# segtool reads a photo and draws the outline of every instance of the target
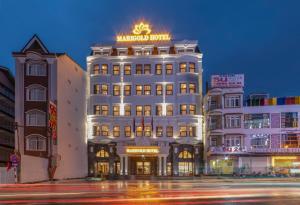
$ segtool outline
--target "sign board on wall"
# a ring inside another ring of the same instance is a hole
[[[244,87],[244,74],[234,74],[230,75],[212,75],[211,78],[211,87],[214,88],[235,88]]]
[[[57,138],[57,108],[55,103],[51,102],[49,104],[49,122],[50,134],[52,138],[56,140]]]

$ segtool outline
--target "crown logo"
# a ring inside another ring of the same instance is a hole
[[[133,34],[139,35],[143,34],[147,34],[146,35],[151,33],[151,30],[149,24],[147,24],[142,22],[140,23],[135,25],[133,31],[132,29]]]

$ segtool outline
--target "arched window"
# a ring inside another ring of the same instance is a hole
[[[96,155],[98,157],[109,157],[109,156],[108,152],[104,150],[101,150],[97,152]]]
[[[46,88],[40,85],[30,85],[30,86],[26,88],[26,97],[27,101],[45,101],[46,99]]]
[[[45,126],[46,124],[46,116],[45,112],[38,110],[31,110],[27,112],[26,113],[26,125],[29,126]]]
[[[46,151],[46,137],[42,136],[43,135],[31,134],[33,135],[26,136],[26,150],[31,151]]]
[[[192,154],[190,152],[186,151],[183,151],[179,153],[179,158],[182,159],[192,159]]]

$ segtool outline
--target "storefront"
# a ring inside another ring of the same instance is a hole
[[[233,157],[227,157],[221,156],[219,157],[214,157],[213,159],[209,160],[209,166],[210,168],[209,173],[212,174],[230,175],[234,174],[235,171],[238,166],[238,160],[236,157],[232,156]]]
[[[284,174],[299,175],[300,173],[300,156],[273,156],[272,159],[272,163],[273,171],[277,174]]]

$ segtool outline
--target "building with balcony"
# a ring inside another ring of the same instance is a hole
[[[14,105],[15,100],[14,91],[14,78],[7,67],[0,66],[0,167],[4,167],[6,166],[10,156],[14,151],[14,109],[15,103]]]
[[[135,26],[131,35],[116,36],[117,42],[111,45],[96,44],[91,47],[91,55],[87,57],[88,86],[87,93],[87,100],[88,114],[87,118],[88,134],[88,140],[89,176],[95,176],[103,175],[110,176],[171,176],[190,176],[199,175],[203,170],[202,157],[203,150],[202,144],[202,55],[196,41],[172,41],[168,34],[153,34],[148,24],[141,23]]]
[[[87,142],[85,129],[86,119],[86,96],[85,92],[86,80],[86,72],[65,53],[55,53],[49,52],[38,36],[34,35],[20,51],[12,53],[15,60],[16,80],[15,91],[16,95],[15,112],[15,118],[17,125],[15,148],[21,156],[21,160],[18,173],[19,181],[23,183],[41,181],[52,179],[60,179],[86,177],[87,173]]]
[[[205,144],[206,171],[210,174],[227,174],[240,173],[244,174],[259,173],[271,173],[294,174],[300,173],[300,125],[298,120],[300,112],[300,97],[278,98],[270,98],[265,94],[259,94],[251,95],[244,101],[243,86],[227,85],[215,86],[209,89],[204,99],[205,121],[206,138]]]

